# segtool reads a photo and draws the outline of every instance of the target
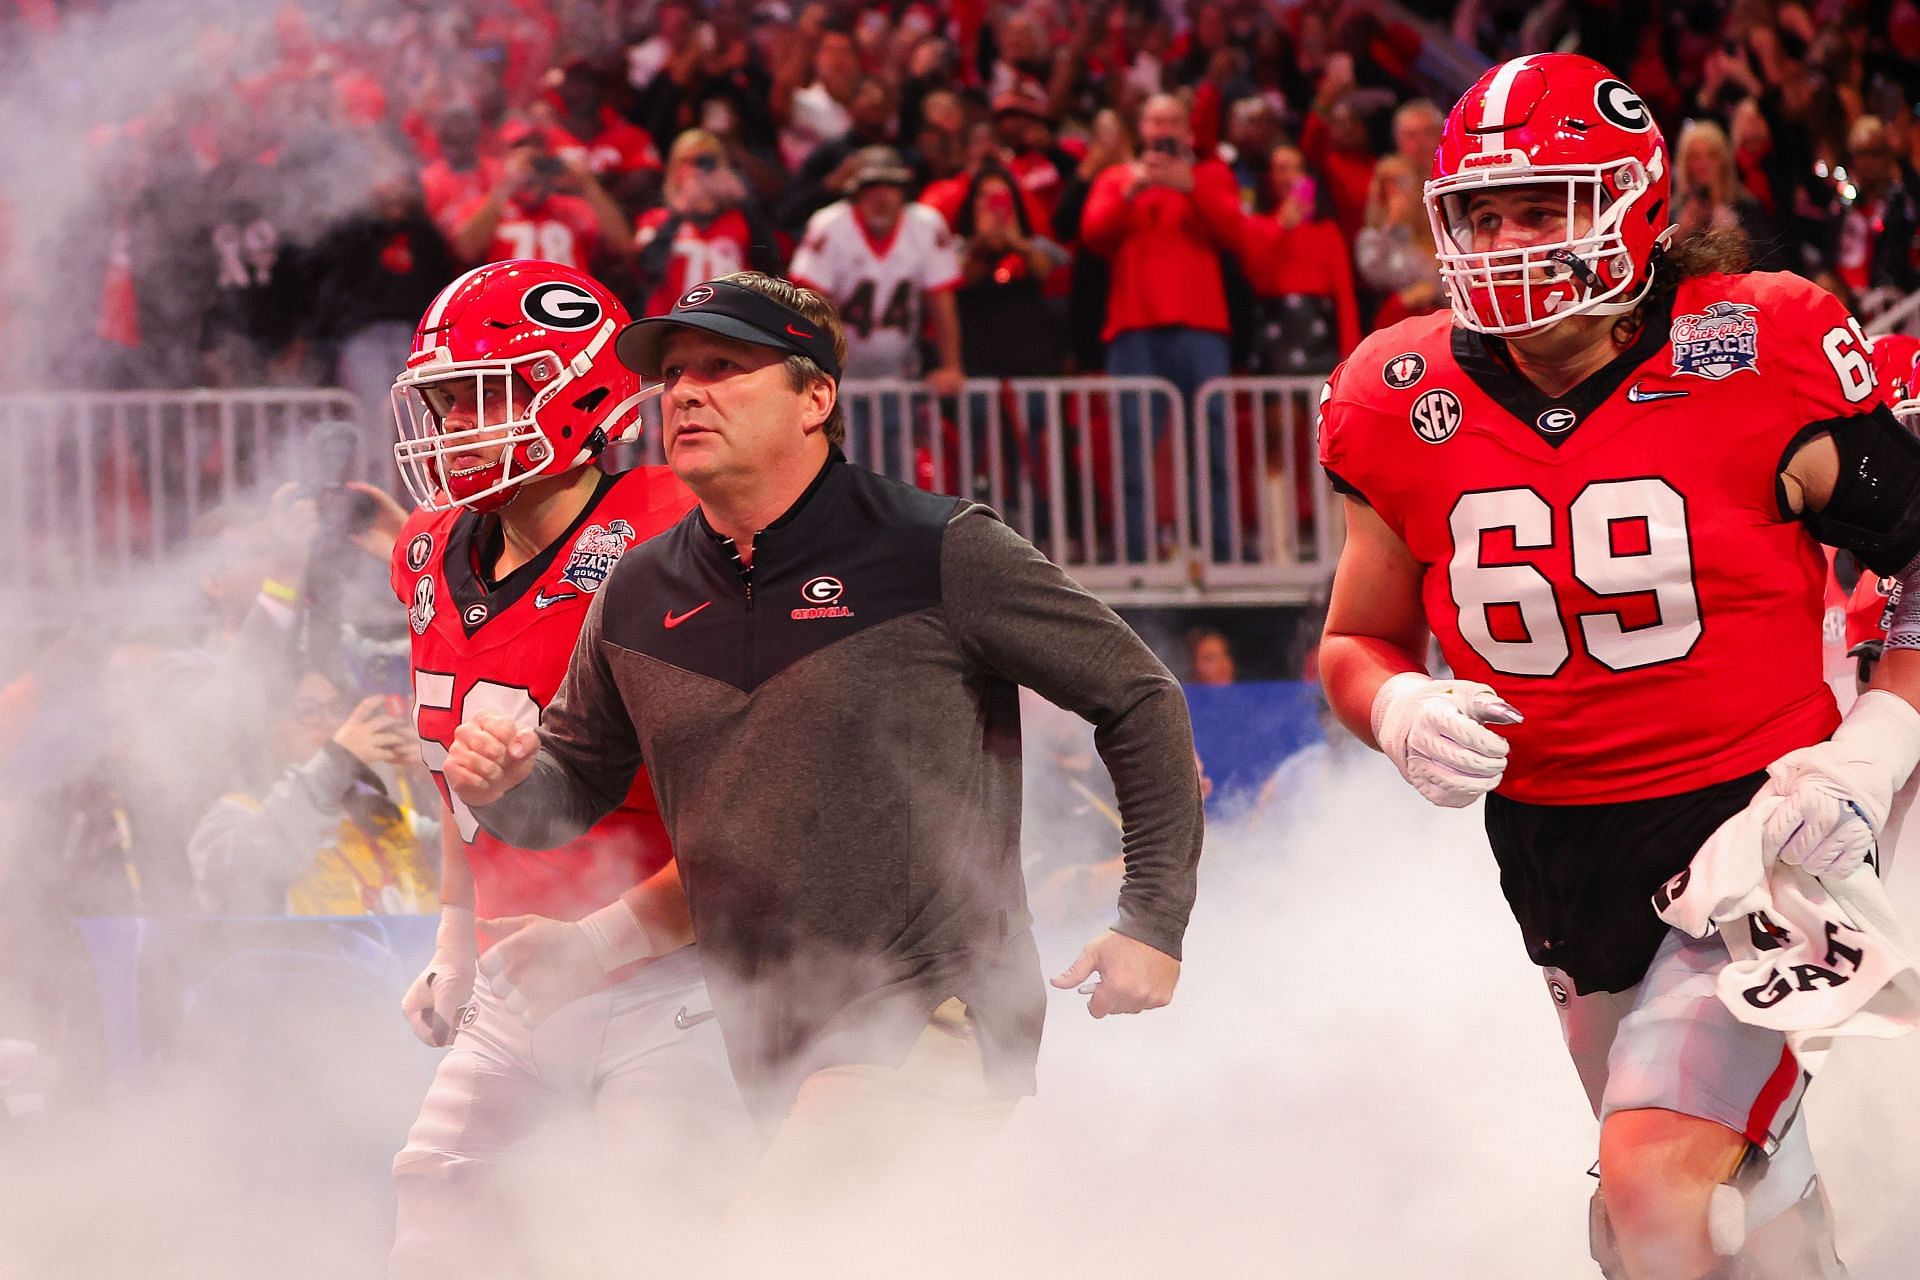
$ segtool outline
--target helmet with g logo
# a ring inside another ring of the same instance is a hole
[[[391,394],[400,437],[394,455],[416,502],[435,511],[461,505],[491,511],[509,503],[520,485],[537,475],[559,475],[595,461],[609,444],[634,438],[640,430],[639,405],[654,393],[614,356],[613,337],[630,319],[624,306],[599,282],[572,267],[541,260],[507,260],[471,269],[439,293],[418,326],[406,368],[396,379]]]
[[[1485,73],[1449,113],[1424,195],[1435,237],[1439,265],[1456,320],[1464,327],[1487,334],[1525,334],[1577,314],[1622,314],[1637,304],[1651,282],[1653,253],[1669,237],[1671,173],[1666,145],[1646,103],[1603,65],[1579,55],[1550,53],[1515,58]],[[1469,210],[1475,195],[1495,188],[1544,188],[1565,201],[1564,231],[1558,238],[1514,248],[1476,249]]]

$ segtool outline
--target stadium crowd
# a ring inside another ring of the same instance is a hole
[[[1462,65],[1531,48],[1579,47],[1641,87],[1675,146],[1681,230],[1736,223],[1754,238],[1758,266],[1799,270],[1850,296],[1913,288],[1920,17],[1913,2],[1433,5],[1449,31],[1404,11],[1345,1],[867,5],[735,0],[489,0],[435,7],[383,0],[260,8],[250,26],[209,21],[139,114],[88,121],[89,208],[62,219],[57,252],[68,332],[34,382],[90,389],[336,383],[380,400],[415,319],[437,290],[466,266],[510,256],[553,258],[594,271],[639,312],[662,310],[685,286],[743,266],[816,277],[843,309],[856,342],[855,376],[1020,376],[1070,372],[1161,373],[1187,388],[1218,372],[1324,373],[1369,327],[1442,305],[1419,188]],[[28,60],[69,21],[110,19],[115,6],[20,0],[5,13],[11,58]],[[928,235],[910,201],[940,214]]]

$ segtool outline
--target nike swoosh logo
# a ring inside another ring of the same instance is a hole
[[[668,629],[674,629],[713,603],[709,600],[677,616],[670,610],[664,615],[664,626]]]
[[[1642,391],[1640,383],[1636,382],[1628,389],[1627,398],[1630,402],[1639,403],[1685,397],[1690,393],[1684,390],[1652,391]]]
[[[562,601],[577,598],[578,592],[570,592],[549,596],[541,589],[536,594],[534,604],[537,609],[544,609]]]
[[[791,324],[787,324],[786,331],[791,335],[809,340],[817,335],[798,329]]]

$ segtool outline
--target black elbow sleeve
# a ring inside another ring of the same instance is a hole
[[[1820,511],[1803,511],[1801,518],[1808,531],[1822,543],[1854,553],[1871,571],[1883,576],[1895,575],[1920,554],[1920,441],[1906,431],[1887,407],[1879,406],[1870,414],[1810,426],[1795,440],[1794,450],[1821,431],[1831,436],[1839,453],[1840,467],[1831,497]]]

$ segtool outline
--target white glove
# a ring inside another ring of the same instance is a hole
[[[530,1029],[573,1001],[602,988],[608,975],[623,966],[655,955],[653,943],[625,901],[618,898],[577,922],[567,922],[531,914],[486,921],[489,936],[495,940],[479,963],[495,995]]]
[[[1768,767],[1769,780],[1761,794],[1786,798],[1763,828],[1763,852],[1817,876],[1843,877],[1856,870],[1872,850],[1888,818],[1893,798],[1920,761],[1920,712],[1899,696],[1880,689],[1862,693],[1830,740],[1787,753]]]
[[[402,1010],[417,1037],[431,1047],[446,1047],[451,1042],[472,999],[476,970],[475,918],[473,909],[443,904],[433,959],[403,997]]]
[[[1417,672],[1405,672],[1390,678],[1380,688],[1372,705],[1371,726],[1381,749],[1422,796],[1439,807],[1462,808],[1498,786],[1506,765],[1509,743],[1484,725],[1522,723],[1521,714],[1488,686],[1474,682],[1434,679]]]

